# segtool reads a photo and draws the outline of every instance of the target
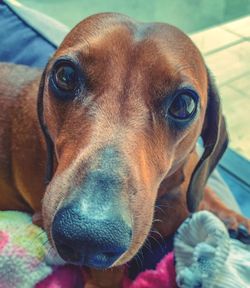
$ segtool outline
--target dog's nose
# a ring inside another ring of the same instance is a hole
[[[95,212],[91,213],[85,213],[81,211],[79,203],[76,203],[69,206],[59,209],[54,218],[52,225],[52,236],[59,254],[64,260],[73,264],[105,269],[109,267],[128,249],[131,241],[132,233],[131,227],[120,217],[118,213],[110,212],[104,212],[99,215],[95,215]]]

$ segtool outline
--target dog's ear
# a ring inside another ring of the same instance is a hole
[[[45,78],[48,64],[44,70],[41,77],[38,93],[37,104],[37,109],[38,117],[41,129],[44,135],[47,151],[47,162],[45,179],[45,183],[48,184],[52,178],[53,174],[54,167],[54,144],[48,130],[44,117],[44,94]]]
[[[190,212],[195,212],[203,196],[203,192],[208,178],[211,173],[220,159],[224,152],[227,147],[228,141],[228,136],[227,134],[225,120],[222,114],[221,109],[219,94],[211,77],[209,71],[207,71],[208,83],[208,100],[205,118],[202,130],[201,136],[203,140],[204,151],[191,177],[187,193],[187,205]]]

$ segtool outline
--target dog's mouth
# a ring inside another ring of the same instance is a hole
[[[77,250],[74,248],[68,246],[63,243],[58,243],[57,246],[57,250],[59,253],[67,263],[70,263],[75,265],[98,269],[105,269],[112,266],[112,265],[123,251],[114,251],[113,249],[109,252],[110,251],[102,252],[96,252],[97,247],[84,247],[87,249],[81,249]]]

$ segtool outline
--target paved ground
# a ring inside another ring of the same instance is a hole
[[[216,78],[222,99],[224,112],[226,117],[231,139],[230,146],[245,157],[250,159],[250,15],[238,20],[221,25],[214,28],[208,29],[192,35],[193,40],[201,50],[209,67],[213,72]]]

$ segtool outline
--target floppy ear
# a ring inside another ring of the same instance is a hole
[[[191,177],[187,193],[187,205],[190,212],[195,212],[203,196],[203,192],[208,178],[211,173],[220,159],[224,152],[227,147],[228,141],[228,133],[227,135],[225,120],[222,114],[220,100],[218,92],[208,71],[207,70],[208,84],[208,101],[206,113],[201,135],[202,139],[203,139],[204,151]]]
[[[37,109],[38,117],[41,129],[44,135],[46,144],[47,152],[47,163],[46,170],[45,183],[48,184],[52,178],[53,174],[54,167],[54,144],[48,130],[44,117],[44,96],[43,98],[44,93],[45,79],[47,67],[49,65],[47,65],[44,70],[41,78],[38,92],[37,105]]]

